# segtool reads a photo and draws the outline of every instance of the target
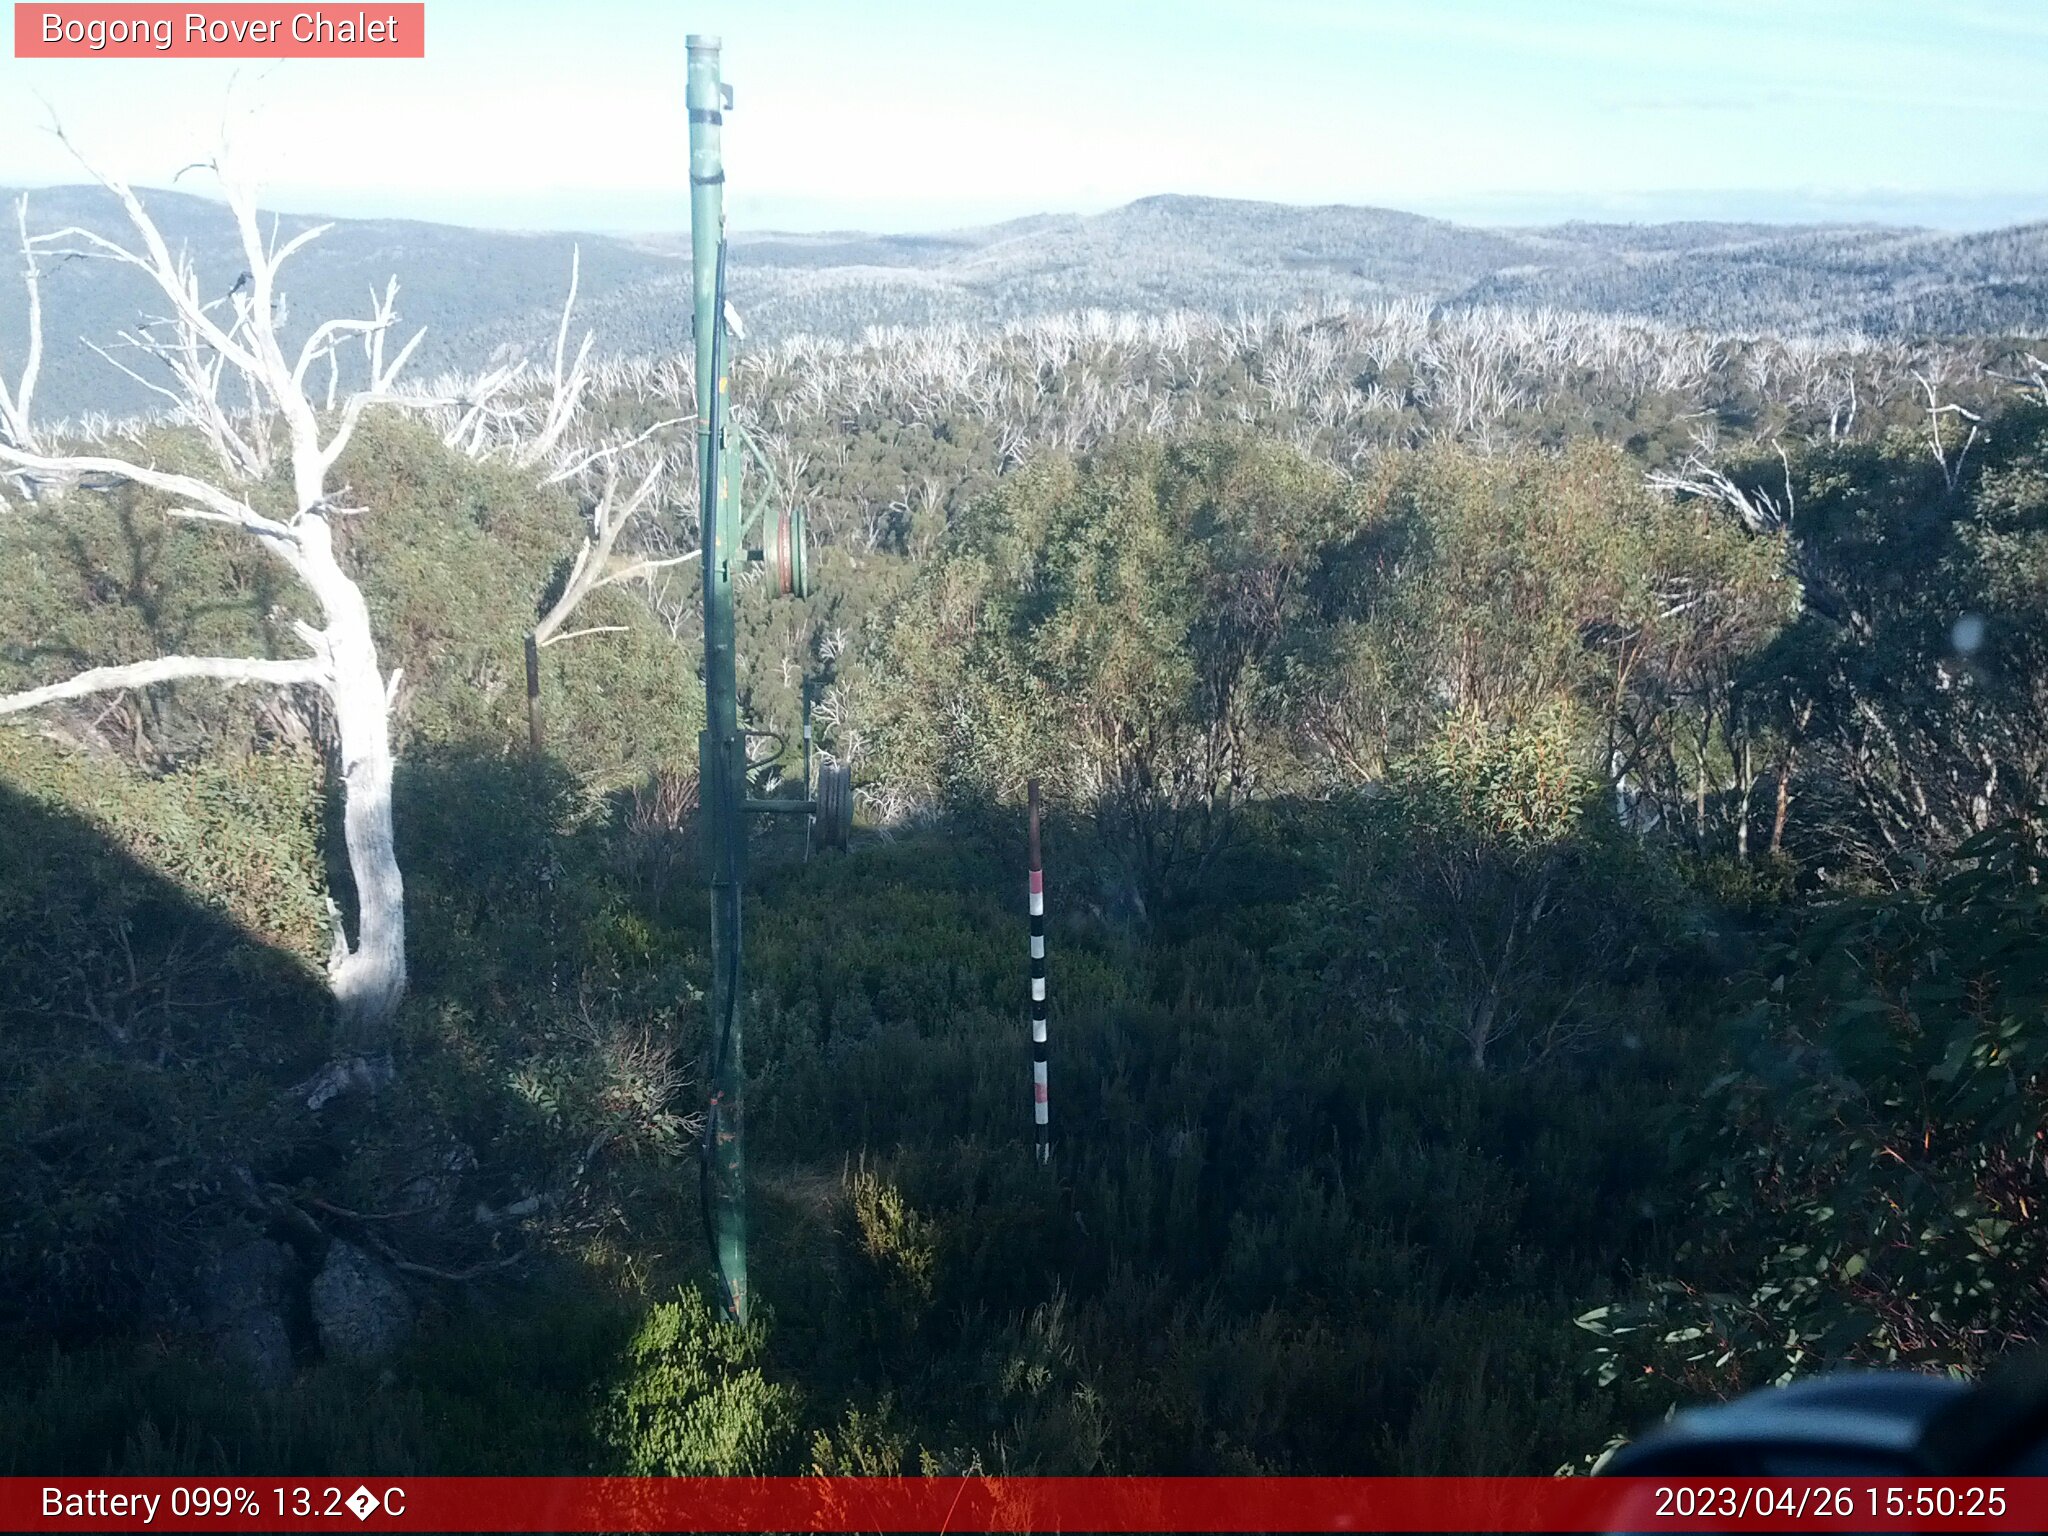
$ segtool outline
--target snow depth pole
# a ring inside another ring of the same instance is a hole
[[[1028,882],[1030,1006],[1032,1041],[1032,1069],[1036,1159],[1041,1166],[1049,1163],[1051,1149],[1049,1119],[1044,890],[1041,856],[1039,783],[1035,778],[1028,781],[1029,862]]]
[[[724,1309],[735,1322],[745,1323],[748,1310],[742,1131],[741,890],[745,850],[742,810],[745,786],[745,740],[737,723],[732,567],[739,554],[738,460],[724,462],[728,393],[724,286],[726,259],[723,200],[722,123],[730,95],[720,78],[720,39],[696,34],[687,39],[687,103],[689,123],[697,445],[700,491],[707,724],[700,738],[700,808],[710,871],[712,942],[710,988],[709,1101],[700,1156],[700,1191]]]

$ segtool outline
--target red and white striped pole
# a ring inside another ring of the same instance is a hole
[[[1051,1147],[1049,1127],[1044,896],[1044,883],[1041,865],[1039,784],[1035,778],[1028,782],[1029,832],[1029,860],[1028,895],[1030,963],[1030,1014],[1031,1018],[1033,1101],[1037,1161],[1042,1165],[1049,1163]]]

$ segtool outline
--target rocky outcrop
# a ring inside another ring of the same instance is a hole
[[[311,1311],[321,1346],[332,1357],[374,1359],[390,1354],[409,1338],[416,1317],[413,1304],[390,1268],[356,1246],[336,1239],[310,1288]]]
[[[219,1252],[202,1265],[196,1291],[201,1324],[225,1360],[246,1370],[255,1383],[268,1389],[283,1386],[291,1379],[294,1361],[287,1309],[299,1279],[298,1262],[289,1248],[270,1239],[253,1239]]]

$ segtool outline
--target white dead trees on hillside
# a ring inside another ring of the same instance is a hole
[[[553,352],[552,386],[538,430],[517,451],[516,460],[523,468],[542,464],[562,441],[583,402],[590,383],[588,360],[595,333],[586,332],[572,363],[564,367],[566,343],[580,278],[580,246],[572,249],[571,277]]]
[[[1324,304],[1268,313],[1136,315],[1089,311],[1016,320],[1000,328],[950,324],[871,327],[860,341],[797,335],[754,349],[744,361],[750,392],[784,433],[832,436],[835,424],[875,417],[934,425],[965,419],[989,423],[1006,468],[1020,462],[1027,447],[1080,450],[1125,429],[1164,432],[1219,419],[1270,426],[1342,461],[1358,462],[1388,444],[1437,435],[1497,446],[1511,442],[1529,415],[1592,384],[1621,398],[1664,393],[1697,405],[1738,346],[1762,349],[1775,378],[1781,351],[1798,344],[1687,331],[1651,321],[1559,311],[1445,307],[1404,299],[1370,304]]]
[[[549,483],[580,479],[597,468],[602,489],[588,513],[585,532],[561,591],[525,638],[525,650],[529,736],[535,751],[545,747],[545,724],[540,692],[539,654],[542,649],[589,635],[623,632],[624,625],[595,625],[572,629],[565,627],[583,602],[600,590],[636,580],[652,580],[657,573],[697,558],[699,551],[665,556],[619,553],[618,540],[639,513],[660,498],[673,477],[668,453],[655,448],[642,454],[645,464],[631,490],[622,494],[622,461],[663,430],[681,424],[670,419],[621,444],[595,450],[554,474]]]
[[[336,734],[347,855],[356,895],[357,923],[352,942],[337,916],[328,972],[346,1040],[368,1042],[381,1037],[406,989],[405,892],[393,843],[390,707],[399,675],[382,671],[364,594],[336,556],[335,523],[358,513],[329,482],[367,407],[394,398],[393,385],[420,338],[386,349],[395,320],[393,283],[366,318],[325,320],[288,356],[279,333],[282,266],[325,229],[312,227],[279,244],[275,224],[266,238],[250,190],[223,170],[222,178],[247,272],[230,292],[207,292],[188,254],[174,251],[127,185],[102,176],[133,230],[130,244],[78,227],[22,239],[32,273],[35,255],[111,260],[142,275],[166,309],[120,339],[134,366],[102,353],[172,403],[177,419],[197,432],[210,448],[217,472],[204,479],[109,454],[38,443],[12,415],[26,412],[26,385],[9,397],[10,425],[0,436],[0,477],[22,485],[74,485],[83,477],[124,482],[168,497],[171,518],[221,525],[249,538],[287,570],[316,603],[321,622],[293,624],[305,654],[290,658],[170,655],[85,671],[66,680],[0,697],[0,715],[92,693],[187,680],[316,688],[325,696]],[[363,348],[362,386],[316,410],[308,377],[352,343]],[[281,450],[291,483],[283,504],[263,487]]]
[[[561,588],[523,639],[529,740],[536,753],[545,748],[546,730],[541,691],[540,652],[548,647],[592,635],[622,633],[625,625],[607,624],[568,627],[579,608],[598,591],[637,580],[652,581],[661,572],[697,558],[698,551],[670,555],[649,552],[637,538],[624,538],[639,515],[659,503],[694,472],[687,463],[680,474],[663,435],[695,418],[692,390],[692,415],[666,418],[633,435],[590,446],[588,406],[593,396],[647,398],[653,381],[651,366],[636,380],[618,365],[595,369],[589,360],[595,334],[587,331],[572,356],[567,347],[580,280],[580,249],[572,248],[570,280],[555,338],[551,371],[544,377],[531,372],[524,358],[492,369],[476,379],[437,386],[422,400],[440,426],[444,443],[478,462],[497,461],[528,470],[547,469],[542,485],[572,485],[585,499],[583,535]]]
[[[1164,432],[1234,420],[1284,434],[1341,463],[1362,464],[1382,450],[1436,436],[1492,447],[1555,432],[1591,394],[1621,410],[1650,396],[1662,397],[1644,417],[1647,430],[1712,409],[1720,386],[1731,384],[1795,415],[1789,433],[1842,438],[1916,389],[1915,368],[1936,379],[1970,364],[1965,343],[1885,342],[1853,334],[1784,337],[1686,329],[1644,318],[1485,306],[1458,309],[1413,299],[1234,314],[1077,312],[1024,318],[1001,325],[870,326],[860,339],[798,334],[752,346],[734,362],[735,381],[778,435],[842,453],[861,423],[878,419],[950,431],[977,423],[1004,471],[1045,449],[1082,451],[1122,431]],[[451,444],[476,457],[515,463],[546,439],[563,403],[581,398],[576,423],[588,422],[590,401],[640,400],[673,415],[695,411],[689,357],[590,360],[569,344],[566,326],[556,333],[553,379],[545,365],[503,364],[479,378],[434,386],[464,404],[437,417]],[[1969,427],[1938,401],[1941,450],[1955,462]],[[581,429],[574,424],[530,465],[558,465],[572,454]]]
[[[441,431],[444,444],[476,462],[501,461],[527,469],[556,465],[578,454],[570,439],[599,378],[589,359],[595,334],[587,331],[572,358],[566,346],[580,281],[580,247],[572,247],[570,281],[554,344],[551,373],[541,377],[523,356],[494,364],[478,375],[442,377],[414,395]]]
[[[35,246],[28,233],[27,218],[28,197],[24,192],[15,202],[15,219],[22,278],[27,294],[27,324],[24,354],[13,387],[9,386],[4,358],[0,358],[0,445],[35,453],[39,447],[31,422],[33,396],[40,368],[43,338],[39,263]]]
[[[1980,416],[1957,403],[1941,403],[1939,389],[1942,379],[1939,372],[1932,378],[1916,370],[1913,376],[1925,399],[1928,419],[1927,440],[1930,454],[1942,474],[1945,486],[1951,496],[1956,492],[1970,451],[1979,436]],[[1944,426],[1948,417],[1957,418],[1955,427]],[[1967,424],[1967,437],[1962,436],[1961,427]]]
[[[1742,487],[1709,461],[1713,446],[1710,440],[1696,440],[1696,447],[1677,468],[1653,470],[1644,477],[1648,488],[1670,495],[1696,497],[1730,508],[1751,534],[1775,533],[1789,525],[1796,509],[1789,458],[1782,444],[1774,444],[1784,472],[1782,495],[1757,486]]]

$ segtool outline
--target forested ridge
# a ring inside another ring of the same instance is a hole
[[[0,723],[0,1471],[1535,1473],[1580,1469],[1668,1408],[1854,1361],[1973,1373],[2041,1328],[2042,807],[2048,776],[2048,379],[2032,342],[1987,337],[1785,338],[1545,310],[1332,304],[1249,315],[1085,314],[743,346],[734,396],[816,533],[816,596],[775,602],[751,575],[740,600],[742,710],[762,737],[761,793],[789,793],[801,680],[820,679],[819,744],[857,786],[854,846],[805,858],[800,827],[756,827],[745,924],[755,1322],[714,1320],[696,1190],[709,922],[694,818],[701,701],[688,360],[669,354],[427,384],[361,414],[317,500],[249,435],[241,522],[164,484],[34,468],[80,452],[200,477],[233,415],[64,429],[0,467],[0,700],[168,654],[289,659],[323,621],[272,549],[314,523],[365,604],[392,729],[391,839],[406,899],[404,996],[387,1019],[335,990],[362,918],[358,760],[342,760],[335,684],[183,681],[42,698]],[[1054,1162],[1033,1164],[1024,1001],[1023,796],[1045,792]],[[539,659],[531,709],[523,653],[545,614],[575,611]]]
[[[1375,207],[1306,206],[1197,196],[1153,196],[1094,215],[1046,214],[994,225],[914,235],[733,230],[732,297],[755,344],[807,335],[858,343],[872,327],[954,324],[982,328],[1090,309],[1231,315],[1311,304],[1365,305],[1403,300],[1460,311],[1507,307],[1646,318],[1674,327],[1812,337],[1857,333],[1894,338],[2048,332],[2047,224],[1962,232],[1866,225],[1693,222],[1483,228]],[[504,231],[411,220],[326,218],[316,211],[272,213],[284,239],[321,224],[329,231],[297,259],[281,328],[295,339],[397,271],[410,324],[428,327],[418,359],[422,372],[478,372],[521,350],[539,356],[553,330],[571,248],[581,249],[585,314],[612,359],[688,350],[690,321],[688,236]],[[40,397],[51,416],[114,418],[162,405],[146,386],[106,366],[80,339],[106,345],[154,300],[132,272],[89,260],[53,266],[45,285],[52,348]],[[227,294],[246,265],[218,201],[184,191],[150,190],[146,199],[172,246],[188,245],[208,299]],[[37,232],[104,227],[121,213],[97,186],[32,189],[27,222]],[[21,351],[23,314],[0,308],[0,353]],[[0,187],[0,204],[12,207],[18,192]]]

